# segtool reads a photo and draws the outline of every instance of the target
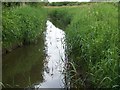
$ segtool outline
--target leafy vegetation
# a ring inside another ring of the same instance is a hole
[[[91,88],[89,87],[96,88],[119,88],[120,86],[119,82],[120,78],[119,72],[120,66],[119,57],[120,47],[119,49],[120,43],[119,39],[118,18],[118,12],[117,3],[93,3],[89,4],[85,4],[78,6],[72,7],[52,8],[48,9],[44,8],[40,7],[31,7],[31,5],[27,5],[20,7],[5,9],[3,9],[3,15],[2,19],[3,29],[2,34],[3,44],[3,48],[10,48],[14,46],[14,45],[18,45],[27,44],[33,42],[37,42],[37,38],[41,35],[45,27],[45,24],[48,13],[51,20],[55,25],[65,30],[66,34],[66,40],[67,46],[66,51],[68,59],[69,65],[67,66],[70,66],[68,72],[67,71],[68,78],[70,82],[70,86],[74,88]],[[68,5],[68,3],[62,3],[62,5]],[[58,6],[62,6],[55,3],[52,3]],[[47,10],[49,11],[49,13],[47,11]]]
[[[70,16],[68,14],[73,15],[70,17],[71,19],[69,24],[65,30],[66,34],[67,50],[66,50],[71,67],[70,66],[70,71],[68,71],[70,77],[71,87],[84,88],[88,87],[101,88],[116,88],[120,87],[118,83],[120,78],[118,71],[119,65],[120,63],[118,63],[119,57],[118,52],[119,48],[118,47],[118,43],[120,44],[118,40],[118,36],[119,32],[118,27],[118,8],[111,3],[94,3],[90,5],[85,5],[80,7],[68,8],[64,8],[54,9],[57,11],[53,11],[54,16],[56,16],[60,13],[63,15],[63,17],[58,21],[63,21],[64,17]],[[53,16],[52,19],[57,21],[57,19],[53,19],[55,18]],[[64,23],[65,25],[68,23]],[[62,11],[59,10],[61,9]],[[55,13],[58,12],[59,12],[59,13]],[[63,13],[65,12],[66,14]]]
[[[16,45],[20,45],[29,43],[33,42],[37,42],[37,38],[41,35],[45,27],[46,20],[47,16],[47,13],[45,9],[41,7],[37,8],[26,5],[26,6],[19,7],[13,8],[15,7],[8,9],[3,9],[2,16],[3,16],[2,19],[3,29],[2,34],[3,44],[3,48],[11,48]]]
[[[50,19],[52,22],[53,23],[58,26],[59,24],[59,27],[65,29],[66,28],[68,24],[70,24],[71,19],[71,15],[67,13],[67,11],[63,9],[62,10],[60,9],[56,9],[58,10],[54,10],[51,12],[49,14]],[[62,19],[61,20],[61,18],[62,18]]]

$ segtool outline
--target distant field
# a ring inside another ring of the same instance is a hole
[[[87,5],[81,5],[79,6],[44,6],[44,8],[49,8],[47,9],[52,8],[70,8],[79,7],[83,7]]]

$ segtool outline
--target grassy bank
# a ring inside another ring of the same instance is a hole
[[[57,26],[66,26],[65,30],[66,34],[66,37],[67,47],[66,51],[68,55],[68,60],[71,66],[71,68],[69,72],[68,70],[69,76],[68,74],[71,83],[71,87],[83,88],[88,87],[101,88],[116,88],[120,87],[119,82],[119,75],[118,71],[119,65],[118,59],[119,61],[118,49],[119,51],[118,45],[120,44],[118,40],[118,36],[119,32],[118,27],[118,7],[115,5],[111,3],[93,3],[89,5],[84,5],[80,7],[68,8],[54,8],[50,16]],[[64,21],[65,18],[65,23]]]
[[[18,46],[20,46],[24,44],[28,44],[30,43],[37,42],[37,38],[41,35],[45,27],[46,20],[47,16],[47,12],[46,9],[45,9],[41,7],[34,7],[26,5],[26,6],[8,8],[9,9],[5,8],[5,10],[3,7],[2,16],[2,24],[3,28],[2,35],[3,50],[5,49],[10,50]]]
[[[120,87],[119,80],[120,80],[120,76],[118,72],[120,67],[120,63],[118,62],[119,58],[118,52],[120,52],[119,50],[119,46],[120,44],[119,40],[118,19],[118,11],[117,4],[111,3],[92,3],[90,4],[84,4],[80,6],[67,7],[56,8],[52,7],[50,8],[34,7],[26,5],[26,6],[11,8],[7,9],[3,9],[2,14],[2,24],[3,28],[2,35],[2,40],[3,50],[5,49],[9,51],[18,46],[20,46],[31,43],[37,43],[37,40],[42,33],[45,27],[45,23],[47,19],[47,9],[49,12],[49,17],[54,24],[60,28],[65,30],[66,34],[66,39],[67,47],[66,51],[68,59],[70,65],[69,69],[67,73],[67,77],[69,78],[71,87],[80,88],[86,88],[90,87],[99,88],[116,88]]]

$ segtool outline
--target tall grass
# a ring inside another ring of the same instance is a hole
[[[5,10],[3,7],[2,18],[2,24],[3,28],[2,35],[3,44],[3,48],[11,48],[15,46],[16,45],[20,45],[29,43],[33,42],[37,42],[37,38],[41,35],[45,27],[46,17],[47,19],[47,13],[45,9],[41,7],[37,8],[38,7],[34,7],[28,6],[27,5],[23,7],[17,7],[13,8],[15,7],[9,9],[5,8]]]
[[[120,79],[119,70],[120,66],[119,57],[119,51],[120,53],[119,46],[120,45],[119,40],[118,17],[118,11],[117,4],[103,3],[90,3],[92,4],[87,4],[79,6],[80,7],[66,8],[65,7],[59,8],[49,9],[50,12],[49,15],[52,20],[54,24],[61,28],[65,29],[66,34],[66,38],[67,48],[66,50],[70,67],[69,66],[70,71],[68,71],[68,79],[69,77],[71,87],[80,88],[86,88],[90,87],[95,88],[116,88],[120,87],[119,81]],[[29,43],[33,42],[37,42],[37,38],[41,35],[45,26],[45,23],[47,14],[46,9],[42,8],[37,8],[29,6],[25,6],[23,7],[19,7],[8,9],[3,9],[2,23],[3,27],[2,35],[3,43],[3,48],[10,48],[14,46],[15,45],[20,45]]]
[[[119,59],[118,51],[119,51],[118,45],[119,41],[118,34],[119,34],[118,25],[118,8],[112,4],[108,3],[92,3],[92,4],[79,7],[70,8],[66,9],[67,8],[61,8],[62,11],[63,10],[64,17],[68,16],[68,14],[72,15],[71,19],[69,24],[65,30],[66,34],[67,49],[66,51],[68,55],[68,59],[70,63],[71,67],[69,73],[71,77],[71,87],[82,88],[88,87],[99,88],[116,88],[120,87],[119,81],[120,77],[118,69],[120,64],[118,61]],[[60,18],[59,22],[60,21],[61,21],[65,18]],[[68,13],[64,14],[65,10]],[[60,10],[56,9],[58,13]],[[75,71],[73,72],[70,71]]]
[[[60,28],[64,29],[68,26],[66,25],[69,25],[71,20],[71,15],[69,14],[68,13],[65,8],[61,9],[62,8],[58,9],[60,8],[56,9],[55,9],[50,12],[50,10],[48,10],[49,12],[49,17],[53,24],[55,24],[55,25],[60,27]]]

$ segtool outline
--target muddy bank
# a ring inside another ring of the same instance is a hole
[[[11,47],[7,48],[2,47],[2,55],[6,55],[7,54],[18,48],[22,48],[21,47],[32,45],[30,44],[34,45],[39,43],[39,39],[42,39],[43,35],[40,35],[36,40],[35,42],[25,42],[18,44],[13,44]]]

